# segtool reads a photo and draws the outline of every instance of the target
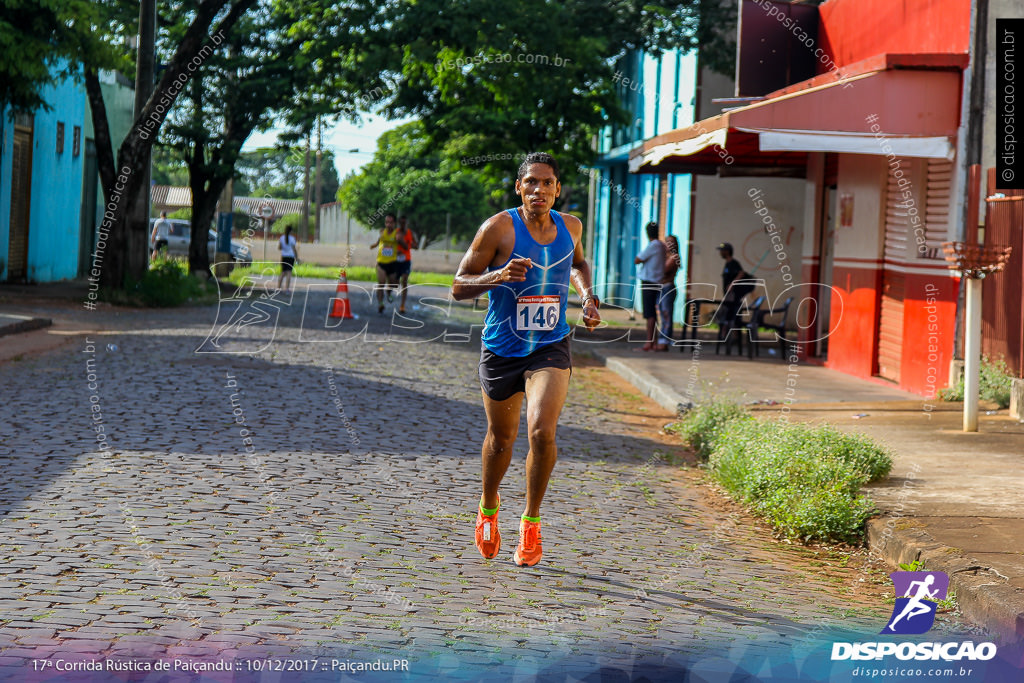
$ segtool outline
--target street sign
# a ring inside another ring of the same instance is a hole
[[[269,205],[264,205],[261,210],[262,217],[268,219],[272,217],[274,213],[273,208]]]

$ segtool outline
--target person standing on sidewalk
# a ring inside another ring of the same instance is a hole
[[[384,296],[386,288],[388,303],[393,300],[392,288],[397,286],[398,280],[397,267],[398,244],[397,237],[396,218],[394,213],[386,213],[385,218],[385,226],[381,231],[378,238],[369,248],[378,250],[376,265],[376,270],[378,282],[376,289],[378,305],[378,313],[382,315],[384,308]]]
[[[677,296],[675,278],[680,267],[680,261],[677,237],[670,235],[665,237],[666,255],[665,270],[658,302],[658,312],[660,317],[659,336],[658,343],[655,347],[655,351],[668,351],[673,342],[674,307]]]
[[[653,351],[655,347],[655,340],[657,321],[657,303],[662,287],[662,281],[664,277],[666,254],[666,246],[658,237],[658,224],[654,221],[647,223],[646,230],[649,239],[648,243],[635,259],[635,264],[640,264],[639,277],[641,284],[641,292],[642,312],[646,322],[646,341],[641,351]]]
[[[482,447],[482,491],[475,528],[475,544],[483,557],[490,560],[499,554],[501,539],[498,527],[499,487],[509,465],[518,431],[524,393],[527,403],[529,450],[526,461],[526,506],[520,520],[520,540],[512,559],[518,566],[533,566],[542,559],[540,508],[557,455],[555,435],[558,421],[568,390],[571,371],[570,328],[565,315],[570,281],[582,298],[584,321],[589,330],[600,323],[599,302],[592,292],[591,273],[582,248],[582,223],[576,217],[551,210],[561,190],[559,168],[553,156],[543,153],[529,153],[519,168],[514,190],[522,199],[522,206],[496,214],[483,223],[458,268],[451,291],[456,300],[472,299],[489,291],[479,370],[488,429]]]
[[[399,278],[400,298],[400,304],[399,313],[405,314],[408,283],[411,270],[411,249],[415,248],[415,235],[407,226],[407,217],[403,214],[398,220],[398,229],[396,234],[397,242],[397,274]]]

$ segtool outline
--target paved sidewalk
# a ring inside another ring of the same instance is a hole
[[[868,522],[868,548],[893,564],[919,559],[930,569],[947,572],[964,615],[1012,640],[1024,637],[1024,425],[1009,417],[1007,410],[982,412],[978,434],[963,434],[961,404],[938,403],[929,416],[923,398],[882,383],[852,377],[826,368],[803,364],[793,368],[776,357],[749,358],[714,354],[714,344],[703,344],[700,350],[636,353],[637,343],[616,342],[593,346],[596,356],[646,394],[668,409],[690,402],[699,403],[705,391],[730,393],[743,402],[760,403],[754,409],[766,416],[780,415],[780,402],[792,400],[790,419],[831,423],[846,431],[864,433],[891,448],[896,461],[890,478],[869,490],[883,514]],[[625,323],[625,316],[616,311],[614,319]]]

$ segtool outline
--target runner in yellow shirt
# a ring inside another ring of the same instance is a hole
[[[376,268],[378,283],[376,289],[376,293],[378,304],[378,313],[382,315],[384,308],[384,294],[386,288],[388,301],[393,302],[393,290],[398,287],[399,271],[398,256],[399,248],[395,214],[389,212],[385,217],[385,226],[381,231],[377,240],[369,248],[378,250]]]

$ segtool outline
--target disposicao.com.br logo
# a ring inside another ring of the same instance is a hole
[[[894,585],[896,598],[892,614],[881,634],[914,635],[925,633],[933,627],[938,601],[945,599],[948,591],[949,578],[944,572],[932,571],[898,571],[890,574]],[[945,642],[833,642],[831,660],[879,660],[894,655],[898,660],[939,661],[986,661],[995,657],[997,650],[995,643],[985,642],[976,644],[971,641]]]

